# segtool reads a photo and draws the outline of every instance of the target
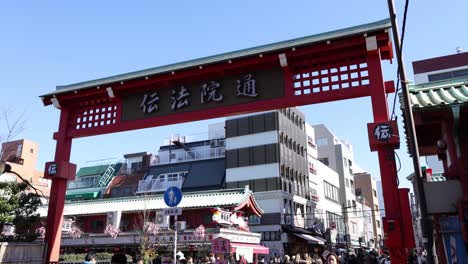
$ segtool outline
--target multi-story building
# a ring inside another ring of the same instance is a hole
[[[318,155],[317,146],[315,140],[315,132],[313,127],[306,122],[307,146],[307,154],[309,173],[309,186],[311,194],[311,200],[316,206],[312,208],[312,212],[314,219],[314,225],[317,221],[322,232],[325,232],[327,228],[334,227],[338,233],[344,234],[344,223],[342,217],[342,209],[339,196],[340,183],[338,173],[333,170],[318,160]]]
[[[43,172],[36,170],[37,162],[37,157],[39,149],[39,145],[32,141],[25,139],[13,141],[3,143],[0,149],[0,155],[1,153],[0,161],[5,161],[11,166],[11,170],[18,174],[33,185],[37,189],[41,191],[45,196],[49,196],[51,184],[49,180],[43,178]],[[0,176],[0,181],[15,181],[19,182],[22,180],[15,175],[10,173],[6,173]]]
[[[354,176],[356,188],[356,192],[363,198],[370,208],[371,220],[371,224],[373,232],[374,237],[369,237],[371,238],[365,242],[370,242],[375,245],[379,245],[380,241],[382,238],[382,228],[380,212],[382,208],[379,202],[377,184],[370,174],[366,173],[355,173]]]
[[[316,142],[318,149],[318,160],[338,173],[339,177],[339,181],[341,188],[339,188],[339,195],[340,203],[344,210],[351,210],[356,207],[356,203],[355,186],[353,174],[353,159],[354,161],[352,145],[346,142],[344,142],[333,134],[324,124],[313,125],[316,135]],[[355,241],[359,241],[359,236],[358,231],[354,233],[350,233],[350,242]],[[358,225],[355,221],[348,217],[347,223],[345,223],[348,227]],[[356,230],[358,229],[351,228],[348,230]]]
[[[255,193],[255,197],[260,206],[264,209],[264,214],[261,219],[252,219],[250,223],[252,230],[263,233],[263,242],[275,253],[279,254],[283,252],[301,252],[309,244],[324,244],[323,240],[314,236],[314,232],[310,231],[314,224],[314,209],[317,199],[317,193],[309,188],[309,173],[307,153],[307,140],[304,114],[295,108],[288,108],[279,110],[234,117],[226,121],[226,188],[238,188],[245,185],[249,185]]]

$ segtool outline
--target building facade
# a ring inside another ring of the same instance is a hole
[[[342,238],[342,240],[347,240],[349,244],[359,244],[360,233],[357,227],[359,224],[357,213],[355,209],[357,206],[357,201],[355,191],[356,187],[355,186],[353,170],[353,165],[354,159],[352,145],[346,142],[344,142],[333,134],[324,124],[314,125],[316,137],[316,142],[318,149],[318,160],[338,173],[340,186],[339,191],[339,200],[342,207],[343,215],[346,211],[347,216],[344,224],[349,234],[349,238]]]
[[[44,196],[49,196],[51,184],[49,180],[43,178],[43,172],[36,169],[39,149],[39,144],[30,140],[22,139],[3,143],[0,150],[1,158],[0,156],[0,161],[5,161],[11,166],[11,170],[17,173],[26,180],[30,182],[33,186],[44,194]],[[9,173],[4,173],[0,178],[3,181],[13,181],[22,182],[16,175]]]
[[[443,168],[443,177],[423,177],[422,189],[426,195],[426,205],[429,216],[433,219],[436,233],[434,237],[427,240],[430,244],[433,239],[437,248],[437,254],[441,263],[451,263],[455,261],[462,263],[468,262],[468,258],[465,245],[468,241],[468,222],[465,216],[468,211],[468,186],[467,182],[468,176],[467,164],[468,164],[468,109],[468,52],[461,52],[445,56],[426,59],[413,62],[414,79],[415,83],[409,87],[409,92],[411,107],[413,113],[416,132],[418,139],[419,154],[424,157],[437,157]],[[418,188],[414,188],[416,196],[415,204],[421,205],[421,201],[418,200],[420,192]],[[414,210],[416,214],[416,221],[423,217],[422,213]],[[414,175],[410,175],[408,179],[414,179]],[[418,225],[414,233],[418,234]]]
[[[307,140],[304,114],[295,108],[289,108],[236,117],[226,120],[226,188],[236,188],[247,184],[253,189],[256,199],[265,212],[261,219],[254,219],[250,222],[252,230],[263,233],[263,241],[274,253],[281,254],[285,252],[297,252],[302,251],[298,245],[317,244],[324,244],[322,239],[312,236],[316,233],[310,231],[315,223],[314,211],[317,201],[317,192],[309,187],[309,173],[307,153]]]
[[[342,214],[342,209],[339,196],[340,182],[338,173],[327,166],[318,160],[318,151],[316,142],[314,129],[310,124],[306,123],[307,145],[307,154],[309,173],[309,186],[311,194],[311,201],[314,202],[315,207],[312,208],[312,213],[314,218],[314,222],[317,221],[320,225],[321,232],[325,232],[329,228],[335,226],[337,233],[344,234],[345,232],[344,224]]]
[[[368,205],[371,218],[371,222],[373,237],[369,237],[367,241],[378,246],[383,237],[382,234],[382,228],[380,212],[383,211],[378,198],[378,193],[377,184],[370,174],[366,173],[356,173],[354,175],[356,190],[360,195],[362,201]]]

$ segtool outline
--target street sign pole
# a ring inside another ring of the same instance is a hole
[[[165,191],[164,196],[164,201],[168,207],[171,207],[172,209],[176,209],[177,205],[181,202],[183,196],[181,191],[178,187],[172,186],[174,187],[170,187]],[[170,210],[170,214],[174,214],[174,240],[173,238],[174,244],[174,262],[172,263],[176,264],[177,262],[177,217],[181,210]]]
[[[177,223],[176,225],[177,219],[177,215],[175,215],[174,218],[174,264],[178,263],[177,262],[176,256],[177,252]]]

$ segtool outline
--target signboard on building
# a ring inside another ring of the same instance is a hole
[[[377,151],[378,147],[382,145],[390,145],[394,146],[399,147],[400,142],[400,138],[399,136],[397,123],[394,121],[386,121],[388,122],[368,123],[368,134],[371,151]]]
[[[211,252],[215,254],[227,254],[231,252],[230,240],[220,237],[219,237],[211,241]]]
[[[189,112],[200,110],[212,109],[220,107],[252,102],[268,99],[283,98],[284,90],[283,70],[279,66],[273,69],[241,72],[233,74],[224,78],[183,82],[173,85],[169,83],[150,86],[140,93],[133,93],[123,96],[122,113],[122,120],[127,121],[167,115],[178,113]]]
[[[217,208],[212,210],[213,212],[212,218],[213,222],[217,223],[224,226],[235,226],[243,230],[248,231],[248,220],[239,212],[232,212],[223,210],[219,208]]]

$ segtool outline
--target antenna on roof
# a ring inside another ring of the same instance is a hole
[[[463,52],[463,49],[459,46],[457,46],[456,49],[457,54],[459,54]]]

